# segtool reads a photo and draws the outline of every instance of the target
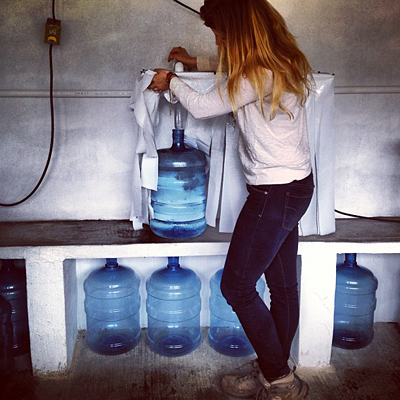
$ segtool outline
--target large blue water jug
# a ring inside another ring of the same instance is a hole
[[[2,260],[2,267],[0,271],[0,294],[11,304],[12,308],[11,321],[13,328],[13,356],[19,356],[28,352],[30,348],[29,330],[27,306],[26,276],[25,269],[15,267],[14,260]]]
[[[150,221],[150,229],[159,236],[167,238],[189,238],[198,236],[203,233],[206,227],[205,215],[206,205],[206,184],[207,180],[206,169],[206,157],[202,151],[184,146],[184,135],[183,122],[179,116],[175,124],[177,128],[173,130],[173,143],[171,148],[158,151],[158,178],[157,191],[151,191],[151,205],[154,214]],[[180,116],[180,111],[175,114]]]
[[[147,305],[148,325],[147,338],[150,348],[157,353],[166,356],[181,356],[190,353],[199,345],[201,337],[200,320],[201,300],[200,296],[201,282],[197,275],[191,269],[179,267],[179,257],[168,257],[168,267],[159,269],[152,274],[146,282],[147,296]]]
[[[350,253],[345,255],[345,263],[337,265],[334,323],[333,345],[345,349],[360,349],[370,344],[373,339],[374,333],[373,329],[374,313],[376,306],[376,290],[379,283],[371,271],[364,267],[357,265],[356,258],[356,254]]]
[[[13,372],[14,368],[13,347],[13,335],[11,319],[12,307],[10,303],[2,296],[0,294],[0,387],[2,381]]]
[[[249,341],[242,327],[236,314],[231,307],[226,301],[221,292],[220,287],[223,269],[219,269],[212,277],[210,281],[210,289],[211,293],[209,302],[210,310],[210,327],[208,333],[209,344],[218,352],[228,356],[239,357],[247,356],[253,354],[254,350]],[[261,297],[264,298],[265,286],[265,282],[261,278],[257,283],[256,289]]]
[[[85,307],[87,326],[86,340],[90,348],[97,353],[107,355],[115,355],[128,352],[138,344],[141,334],[139,313],[140,307],[140,295],[139,291],[140,279],[132,269],[121,266],[114,260],[108,260],[104,267],[91,272],[84,282],[85,298]]]

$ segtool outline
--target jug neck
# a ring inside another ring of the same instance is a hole
[[[356,253],[346,253],[345,256],[345,263],[346,265],[351,267],[355,267],[357,266],[356,257]]]
[[[107,261],[107,263],[105,265],[106,268],[110,269],[118,267],[118,263],[115,261]]]
[[[168,263],[167,267],[170,269],[174,270],[180,267],[179,262],[179,257],[168,257]]]
[[[174,129],[172,130],[173,134],[173,143],[171,149],[173,151],[180,152],[178,151],[183,151],[185,150],[184,139],[184,129]]]

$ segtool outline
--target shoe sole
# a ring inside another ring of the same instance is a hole
[[[247,400],[254,399],[255,397],[255,395],[253,395],[245,397],[237,397],[233,395],[229,394],[228,394],[224,392],[225,395],[227,400]]]
[[[225,395],[226,399],[233,400],[245,400],[254,399],[256,394],[247,395],[233,394],[226,391],[222,388],[222,393]]]
[[[298,396],[297,396],[295,400],[304,400],[307,396],[309,391],[309,387],[307,383],[303,381],[303,387],[301,391]]]

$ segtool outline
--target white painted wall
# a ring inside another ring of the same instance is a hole
[[[399,118],[400,94],[398,61],[400,54],[399,30],[400,4],[397,0],[335,0],[273,0],[272,4],[280,10],[316,70],[334,73],[338,93],[335,98],[336,156],[336,209],[367,215],[400,215],[400,123]],[[104,2],[93,0],[56,1],[56,17],[62,20],[62,45],[54,48],[55,90],[98,91],[131,91],[142,68],[169,67],[166,58],[171,46],[182,45],[192,54],[205,55],[215,52],[214,37],[195,15],[169,0],[115,0]],[[55,98],[56,134],[54,153],[49,173],[36,195],[27,202],[15,208],[0,208],[0,221],[72,219],[128,219],[130,207],[130,179],[132,164],[132,149],[135,143],[131,121],[133,117],[128,98],[89,98],[79,94],[75,97]],[[48,99],[20,96],[22,91],[48,91],[48,46],[43,43],[44,25],[51,12],[51,0],[1,0],[0,14],[0,203],[13,202],[25,196],[34,186],[44,167],[50,140],[50,115]],[[359,262],[373,271],[379,279],[377,321],[399,321],[400,259],[398,255],[382,256],[360,256]],[[81,285],[85,275],[98,261],[82,262],[76,264],[78,292],[78,327],[84,327],[84,321]],[[132,266],[145,278],[153,268],[164,265],[164,260],[143,260],[147,272],[133,260],[121,260],[121,264]],[[188,4],[198,9],[203,0],[185,0]],[[196,270],[197,259],[189,257],[187,265]],[[216,260],[215,270],[224,263]],[[70,275],[68,283],[74,284],[74,277]],[[368,94],[378,87],[379,94]],[[359,86],[365,94],[356,94]]]
[[[334,2],[321,0],[272,0],[272,4],[280,10],[316,70],[334,73],[338,92],[348,91],[354,93],[354,87],[362,87],[364,91],[377,86],[394,93],[366,94],[336,94],[336,209],[367,215],[399,215],[400,134],[399,127],[400,85],[398,61],[400,55],[399,32],[400,3],[396,0],[338,0]],[[168,0],[114,0],[106,2],[92,0],[56,1],[56,15],[62,22],[62,45],[54,48],[55,90],[100,91],[130,91],[142,68],[169,67],[166,58],[171,46],[182,45],[194,54],[204,55],[215,52],[214,37],[195,14]],[[0,208],[0,221],[71,219],[129,219],[130,201],[130,179],[134,142],[128,98],[90,98],[78,97],[55,99],[56,121],[56,136],[54,154],[49,173],[38,193],[26,203],[14,208]],[[50,114],[47,98],[7,97],[11,91],[48,91],[48,45],[43,43],[45,21],[51,14],[51,0],[22,1],[2,0],[0,16],[0,138],[0,202],[14,202],[28,194],[39,178],[46,160],[50,138]],[[199,10],[203,0],[186,0],[188,4]]]

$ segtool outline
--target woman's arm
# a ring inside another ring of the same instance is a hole
[[[184,48],[180,47],[174,47],[170,52],[168,58],[168,62],[174,60],[178,62],[182,62],[188,69],[197,69],[198,71],[209,72],[213,72],[217,71],[219,62],[218,59],[203,56],[199,57],[194,57],[190,56]]]
[[[214,72],[218,70],[219,61],[216,59],[209,57],[197,57],[197,69],[198,71],[209,72]]]
[[[156,69],[153,71],[157,72],[148,88],[157,92],[162,92],[170,88],[173,93],[187,110],[191,113],[194,118],[200,119],[204,119],[226,114],[232,112],[232,108],[227,91],[227,82],[222,82],[220,86],[220,90],[216,87],[208,93],[204,94],[197,92],[175,75],[171,75],[170,71],[163,69]],[[249,104],[258,101],[259,97],[253,86],[246,78],[242,78],[240,82],[240,94],[236,93],[236,99],[237,109]],[[266,73],[264,88],[264,97],[272,92],[272,73]]]
[[[184,48],[180,47],[174,47],[170,52],[168,58],[168,62],[174,60],[178,62],[182,62],[187,68],[192,69],[197,67],[197,58],[195,57],[191,57]]]
[[[175,76],[170,80],[170,88],[173,93],[181,103],[192,115],[195,119],[203,119],[210,118],[226,114],[232,112],[232,108],[227,91],[227,82],[222,82],[219,91],[217,87],[205,94],[199,93],[193,89],[179,78]],[[240,84],[240,95],[238,92],[235,97],[236,99],[237,109],[254,102],[258,101],[259,96],[250,82],[246,79],[242,77]],[[264,95],[269,94],[272,88],[272,79],[266,79],[266,83],[264,89]]]

